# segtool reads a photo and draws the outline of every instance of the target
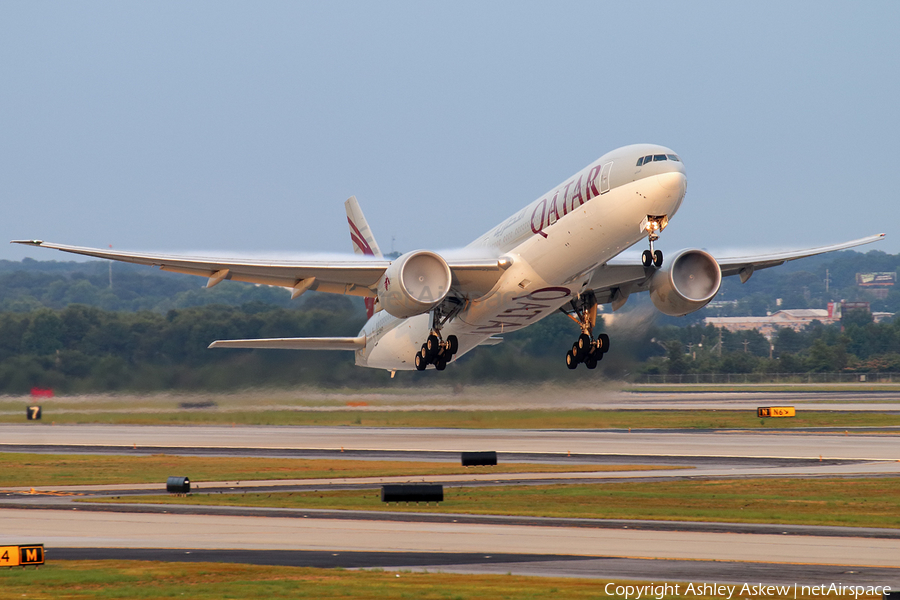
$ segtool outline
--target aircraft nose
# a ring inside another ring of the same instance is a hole
[[[686,178],[684,174],[680,172],[668,172],[657,175],[657,182],[666,190],[674,191],[683,190],[686,183]]]

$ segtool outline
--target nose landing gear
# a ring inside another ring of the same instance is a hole
[[[582,332],[570,351],[566,355],[566,364],[569,369],[576,369],[579,363],[584,363],[588,369],[594,369],[609,349],[609,338],[607,334],[599,334],[596,339],[591,335],[596,321],[597,302],[593,292],[587,292],[571,303],[572,309],[571,313],[562,308],[561,310],[581,327]]]
[[[659,239],[659,233],[664,229],[668,222],[667,216],[656,216],[648,215],[642,224],[642,229],[648,232],[649,246],[649,250],[645,250],[642,254],[642,263],[644,267],[649,268],[651,264],[657,268],[661,268],[663,263],[663,255],[661,251],[654,249],[654,242]]]

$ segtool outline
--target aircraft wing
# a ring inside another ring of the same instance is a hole
[[[656,269],[646,268],[639,264],[631,264],[618,261],[611,261],[595,269],[591,281],[591,286],[599,304],[612,303],[614,310],[620,308],[630,294],[648,290],[651,278]],[[878,241],[885,237],[883,233],[839,244],[808,249],[750,256],[716,258],[723,276],[740,275],[742,283],[746,282],[755,271],[780,265],[789,261],[825,253],[842,250]]]
[[[740,275],[742,283],[747,281],[754,271],[780,265],[789,261],[825,253],[842,250],[878,241],[884,238],[886,234],[882,233],[839,244],[797,251],[776,253],[764,255],[740,257],[733,257],[717,259],[723,276]]]
[[[375,287],[390,264],[389,260],[360,260],[306,261],[196,257],[116,251],[65,245],[35,240],[18,240],[12,242],[105,259],[154,266],[166,271],[208,277],[207,288],[226,280],[230,280],[293,288],[295,297],[308,290],[376,298]],[[477,297],[487,293],[500,277],[506,265],[497,259],[447,260],[453,276],[453,290],[462,295],[470,294]]]

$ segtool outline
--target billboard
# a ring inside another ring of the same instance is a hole
[[[871,287],[892,286],[896,283],[897,277],[897,272],[878,272],[874,273],[856,273],[856,280],[859,287]]]

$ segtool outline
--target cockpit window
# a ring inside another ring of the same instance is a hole
[[[642,166],[642,165],[644,161],[644,157],[640,157],[637,161],[636,166]]]
[[[678,156],[673,154],[668,154],[667,156],[669,160],[680,162],[680,160]]]
[[[662,155],[653,155],[653,160],[654,162],[659,161],[663,161],[667,160],[667,156],[664,154],[660,154]]]

